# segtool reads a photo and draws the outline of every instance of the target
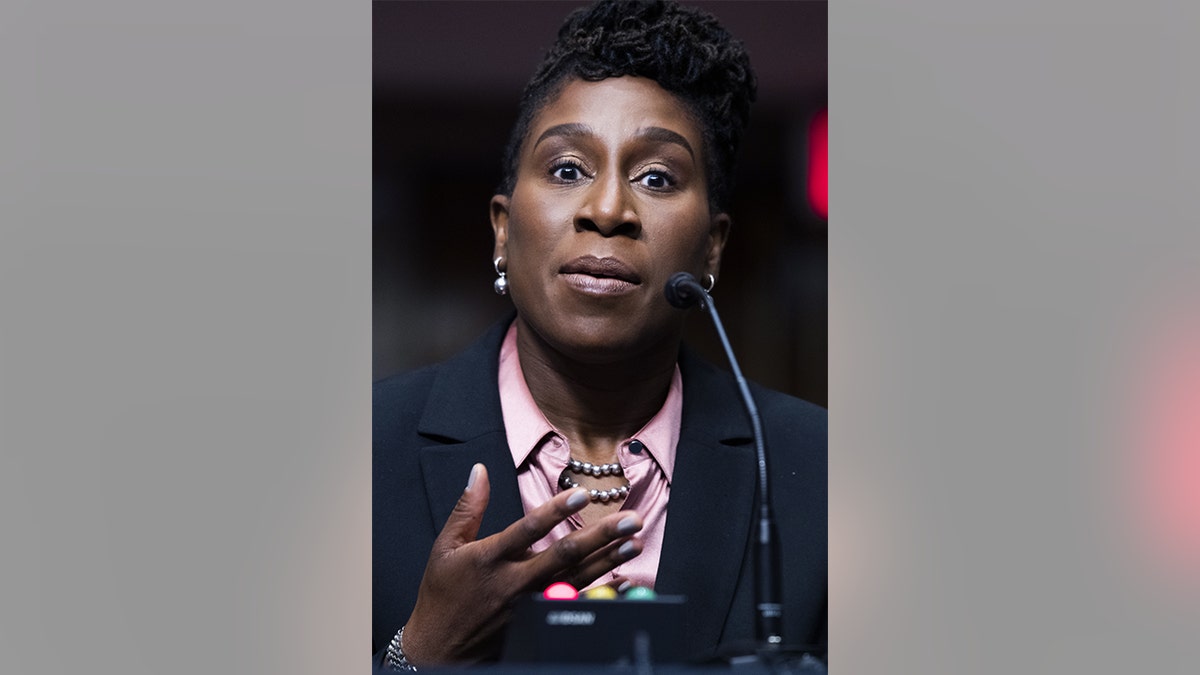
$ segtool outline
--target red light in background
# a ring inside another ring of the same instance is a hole
[[[828,219],[828,171],[827,148],[827,109],[822,109],[813,119],[809,127],[808,144],[808,194],[809,202],[814,212],[823,219]]]

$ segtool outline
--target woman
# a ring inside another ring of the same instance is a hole
[[[726,211],[733,160],[756,88],[746,53],[714,19],[700,12],[661,2],[601,2],[571,16],[526,90],[507,154],[505,180],[491,204],[497,291],[510,296],[517,313],[451,362],[378,383],[375,393],[375,648],[398,668],[493,658],[512,601],[559,579],[577,586],[635,584],[689,597],[685,633],[692,654],[710,655],[718,644],[753,637],[750,535],[756,474],[753,446],[732,379],[680,350],[684,315],[663,299],[664,283],[675,272],[687,271],[714,286],[731,221]],[[784,563],[785,634],[791,642],[816,643],[825,628],[825,411],[779,393],[754,389],[766,428]]]

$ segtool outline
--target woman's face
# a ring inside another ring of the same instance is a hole
[[[709,213],[702,130],[679,101],[649,78],[623,77],[591,82],[572,80],[535,117],[522,147],[513,196],[495,196],[491,208],[496,257],[503,257],[518,317],[554,349],[581,362],[602,362],[634,357],[656,349],[672,349],[680,338],[684,313],[668,305],[663,293],[665,282],[677,271],[716,275],[729,224],[727,215]]]

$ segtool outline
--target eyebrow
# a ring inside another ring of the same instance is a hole
[[[685,149],[695,160],[695,154],[692,147],[685,137],[678,133],[662,127],[651,126],[642,128],[637,131],[635,137],[657,142],[676,144]],[[545,130],[534,143],[534,148],[544,140],[551,137],[584,137],[594,135],[592,128],[586,124],[578,123],[567,123],[553,126]]]
[[[695,154],[691,146],[685,137],[678,133],[662,127],[647,127],[640,130],[636,135],[639,137],[649,140],[664,143],[671,143],[679,145],[689,152],[694,162]]]

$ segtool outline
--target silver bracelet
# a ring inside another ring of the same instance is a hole
[[[417,672],[416,667],[409,663],[402,649],[402,643],[404,627],[402,627],[392,639],[387,649],[385,663],[387,669],[402,672]]]

